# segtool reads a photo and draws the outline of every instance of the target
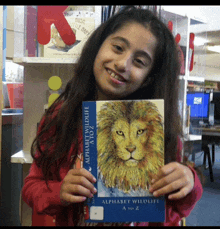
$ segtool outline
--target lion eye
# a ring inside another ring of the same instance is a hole
[[[120,136],[124,136],[124,135],[123,131],[116,131],[116,133]]]
[[[141,135],[144,131],[145,130],[141,129],[137,131],[137,135]]]

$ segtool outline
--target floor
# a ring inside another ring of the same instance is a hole
[[[203,189],[203,195],[191,213],[186,219],[186,226],[220,226],[220,147],[216,145],[215,150],[215,163],[213,167],[214,181],[215,182],[210,182],[209,172],[208,168],[207,170],[202,169],[203,174],[205,177],[205,183]],[[198,166],[202,165],[203,161],[203,152],[198,152],[200,153],[196,153],[196,158],[195,162],[196,166]]]

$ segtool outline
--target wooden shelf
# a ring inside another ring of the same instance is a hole
[[[184,141],[198,141],[202,140],[202,135],[190,135],[192,134],[189,135],[184,137]]]
[[[31,152],[25,152],[22,150],[20,151],[15,154],[11,156],[11,163],[27,164],[31,164],[33,161],[33,159],[30,153]]]
[[[18,64],[24,66],[35,64],[44,64],[42,65],[49,64],[74,64],[78,61],[77,60],[76,58],[53,58],[35,57],[23,57],[21,58],[13,58],[13,62]]]
[[[185,75],[180,75],[179,78],[180,80],[185,79],[183,80],[193,81],[204,82],[205,80],[205,78],[204,77],[196,76],[188,76],[188,77]]]

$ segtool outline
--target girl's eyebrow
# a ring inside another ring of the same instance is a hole
[[[119,36],[112,38],[112,40],[119,40],[125,43],[128,48],[132,47],[131,46],[130,43],[126,38]],[[151,56],[146,52],[142,50],[138,50],[137,53],[138,54],[143,56],[147,58],[151,63],[152,59]]]
[[[130,43],[127,39],[123,37],[117,36],[118,37],[114,37],[113,40],[119,40],[125,43],[128,47],[129,49],[130,47]]]

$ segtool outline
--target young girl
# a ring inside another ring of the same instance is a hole
[[[150,223],[134,223],[134,225],[178,225],[181,218],[188,216],[202,195],[202,187],[199,179],[194,169],[189,166],[180,163],[181,142],[177,136],[181,136],[181,130],[178,119],[178,86],[179,64],[176,45],[172,34],[164,24],[148,10],[138,9],[130,7],[123,10],[98,27],[92,34],[85,45],[80,58],[74,69],[73,77],[68,83],[65,90],[43,116],[37,135],[32,145],[31,152],[34,160],[22,190],[22,196],[25,202],[33,208],[34,212],[56,216],[56,224],[61,226],[84,225],[83,203],[87,198],[91,198],[98,191],[93,187],[96,180],[90,172],[80,167],[79,159],[82,153],[82,101],[106,100],[147,99],[165,99],[165,163],[153,180],[149,191],[156,197],[166,194],[166,217],[165,222],[160,224]]]

